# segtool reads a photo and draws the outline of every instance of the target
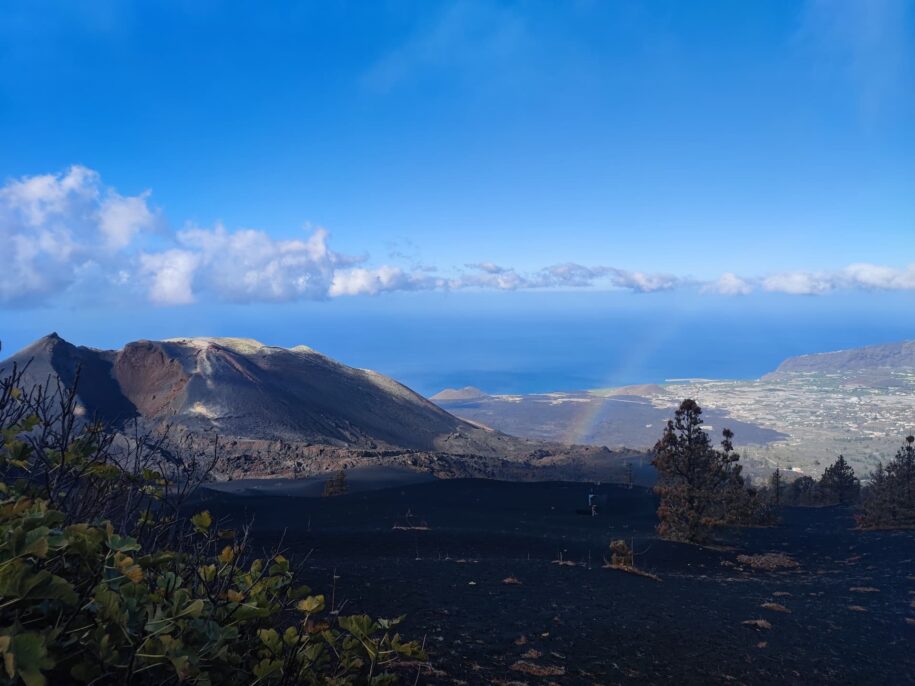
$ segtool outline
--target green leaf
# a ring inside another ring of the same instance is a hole
[[[325,599],[323,595],[319,595],[315,596],[309,596],[304,599],[299,601],[295,607],[302,612],[310,614],[312,613],[321,612],[325,606]]]
[[[0,649],[3,653],[7,671],[11,677],[18,675],[27,686],[45,686],[46,680],[41,671],[52,669],[55,665],[54,660],[49,657],[45,637],[33,632],[22,632],[9,637],[9,642],[5,641],[0,645]]]
[[[338,618],[338,623],[341,628],[359,638],[364,638],[371,634],[375,628],[370,616],[364,615],[342,616]]]
[[[139,551],[141,547],[137,541],[133,538],[116,534],[111,534],[108,539],[108,545],[111,550],[122,552]]]
[[[187,605],[185,609],[181,614],[195,618],[200,616],[204,609],[204,601],[201,599],[196,599]]]
[[[273,660],[265,659],[256,664],[253,670],[254,676],[259,680],[263,680],[270,676],[280,674],[282,670],[283,664],[280,660]]]
[[[190,520],[193,525],[198,532],[204,533],[209,529],[212,524],[212,518],[209,511],[205,510],[192,516]]]

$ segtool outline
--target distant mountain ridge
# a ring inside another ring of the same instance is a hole
[[[773,378],[780,374],[805,372],[830,373],[875,370],[892,370],[915,369],[915,339],[900,342],[822,353],[803,355],[784,360],[775,371],[763,377],[765,379]]]
[[[460,389],[446,388],[429,398],[433,401],[450,401],[475,400],[489,397],[490,396],[478,388],[471,386],[466,386]]]
[[[570,447],[510,436],[460,419],[391,378],[373,371],[348,367],[303,345],[288,349],[239,338],[188,338],[132,341],[119,350],[101,350],[73,345],[54,333],[38,340],[0,364],[0,370],[28,364],[26,381],[38,385],[55,378],[67,385],[72,384],[79,369],[79,400],[88,414],[120,427],[133,420],[154,429],[168,425],[191,435],[219,434],[227,447],[242,459],[242,472],[258,475],[286,474],[293,469],[311,473],[340,465],[395,463],[465,475],[505,471],[505,461],[524,464],[551,460],[559,465],[567,458],[610,456],[606,448]]]

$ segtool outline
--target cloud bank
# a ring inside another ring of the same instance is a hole
[[[242,303],[295,301],[378,294],[395,291],[447,290],[610,289],[647,293],[691,288],[707,294],[742,296],[756,291],[812,296],[847,289],[915,291],[915,264],[899,267],[858,263],[830,272],[796,271],[749,277],[725,271],[717,280],[703,281],[667,273],[629,270],[612,266],[560,263],[531,272],[483,261],[447,271],[427,266],[370,265],[365,258],[354,258],[332,250],[326,229],[305,229],[300,239],[277,239],[258,229],[188,226],[178,231],[169,230],[159,211],[150,205],[150,191],[127,197],[104,184],[96,171],[75,165],[64,172],[11,180],[0,187],[0,240],[5,253],[0,276],[0,306],[26,306],[47,303],[67,293],[100,293],[100,289],[164,306],[184,305],[203,299]]]

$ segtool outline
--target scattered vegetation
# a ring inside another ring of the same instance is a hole
[[[848,505],[857,504],[856,520],[862,529],[900,529],[915,528],[915,436],[906,436],[902,445],[888,464],[877,466],[863,486],[845,457],[840,454],[833,464],[827,467],[819,480],[806,475],[787,482],[778,468],[773,472],[768,485],[759,495],[765,498],[776,508],[781,505],[794,506]]]
[[[635,554],[631,547],[622,539],[616,539],[610,542],[611,557],[609,561],[605,560],[604,568],[609,569],[613,569],[645,577],[657,581],[661,581],[660,577],[635,566]]]
[[[611,557],[610,564],[614,566],[626,566],[630,567],[634,566],[634,553],[628,544],[623,539],[617,539],[612,541],[610,545]]]
[[[800,506],[849,505],[857,500],[861,490],[861,485],[853,469],[841,454],[833,464],[827,467],[819,480],[805,474],[792,479],[786,479],[780,469],[776,469],[772,474],[766,487],[760,491],[760,496],[769,501],[774,508],[782,506]]]
[[[0,383],[0,647],[3,661],[2,683],[36,686],[64,683],[115,684],[385,684],[395,680],[389,669],[401,658],[425,659],[418,644],[404,641],[393,631],[399,620],[332,615],[323,597],[296,583],[295,569],[279,551],[260,557],[252,556],[247,533],[222,530],[207,511],[185,517],[189,494],[209,475],[220,456],[216,442],[210,455],[195,454],[166,435],[117,434],[82,417],[75,387],[22,389],[22,372],[14,368]]]
[[[322,495],[325,497],[333,497],[347,494],[348,488],[346,477],[346,473],[344,469],[341,469],[336,472],[332,478],[328,479],[325,483]]]
[[[565,670],[562,666],[540,665],[524,660],[519,660],[511,665],[510,669],[525,674],[532,676],[561,676],[565,674]]]
[[[766,602],[761,605],[761,608],[776,612],[783,613],[792,613],[788,608],[781,604],[776,602]]]
[[[755,570],[774,571],[794,569],[799,566],[797,562],[789,556],[782,553],[764,553],[766,554],[750,555],[741,554],[737,556],[737,562],[742,565],[748,566]]]
[[[781,497],[779,499],[779,505],[796,506],[813,506],[825,504],[825,499],[822,495],[820,487],[819,481],[808,475],[803,475],[789,482],[784,486]]]
[[[772,628],[771,623],[764,619],[743,620],[742,624],[751,628],[759,629],[764,630],[768,630]]]
[[[739,464],[739,454],[734,451],[731,431],[725,428],[720,449],[713,446],[708,434],[702,427],[702,410],[694,400],[688,399],[682,402],[654,449],[656,456],[652,463],[658,471],[658,481],[655,490],[660,496],[658,532],[667,539],[700,543],[708,541],[714,528],[723,525],[750,525],[764,522],[770,517],[766,503],[746,485]]]
[[[418,518],[413,514],[411,509],[408,509],[404,516],[401,520],[396,521],[392,527],[393,530],[416,531],[429,531],[430,527],[427,521]]]

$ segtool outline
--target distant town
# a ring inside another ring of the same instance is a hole
[[[725,411],[735,419],[778,431],[787,436],[764,444],[744,444],[744,460],[816,475],[839,454],[843,454],[858,472],[868,473],[879,461],[886,462],[915,428],[915,370],[886,370],[878,380],[857,370],[845,372],[804,372],[784,373],[754,381],[726,381],[704,380],[665,384],[663,393],[651,396],[652,404],[659,408],[672,406],[684,397],[692,397],[703,407]]]

